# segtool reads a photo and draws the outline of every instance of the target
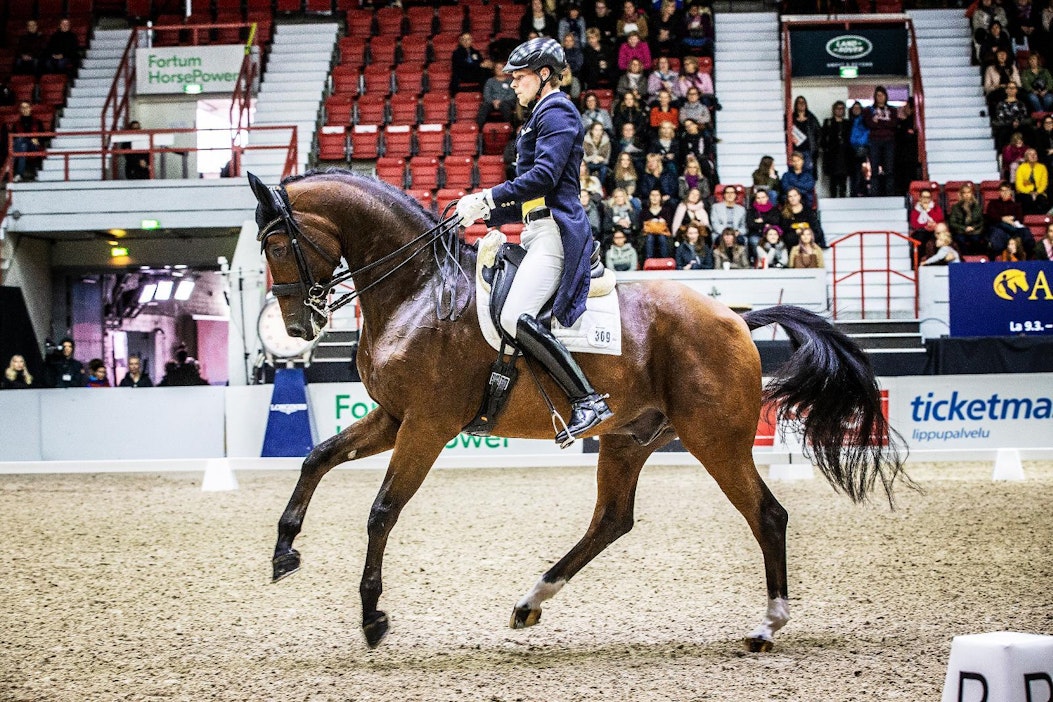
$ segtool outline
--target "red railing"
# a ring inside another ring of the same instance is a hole
[[[257,26],[254,22],[250,27],[249,34],[245,47],[245,53],[233,93],[229,115],[229,122],[232,128],[232,144],[236,146],[240,141],[242,130],[250,126],[251,104],[252,91],[259,76],[259,62],[254,60],[252,48],[255,43]]]
[[[832,290],[832,315],[835,320],[839,316],[838,295],[841,285],[858,276],[860,307],[860,318],[866,319],[866,291],[867,275],[883,274],[885,278],[885,318],[891,318],[892,281],[894,277],[906,280],[913,284],[913,297],[914,317],[918,317],[918,247],[921,242],[908,236],[892,231],[858,231],[847,235],[832,243],[830,249],[831,258]],[[865,262],[865,237],[884,236],[885,268],[868,268]],[[910,244],[913,267],[910,273],[892,269],[891,258],[892,243],[897,240]],[[858,267],[840,276],[838,270],[838,247],[855,240],[859,248]]]
[[[781,25],[783,52],[784,104],[787,163],[794,148],[789,137],[792,131],[793,105],[792,70],[792,61],[790,43],[790,29],[791,25],[804,26],[819,26],[842,25],[847,32],[852,25],[865,24],[894,24],[903,22],[909,34],[908,51],[908,59],[910,68],[911,94],[914,99],[916,132],[918,137],[918,156],[922,171],[921,179],[927,180],[928,176],[924,113],[925,107],[923,86],[917,47],[917,40],[912,19],[906,15],[887,15],[881,16],[853,15],[849,18],[833,19],[819,19],[803,17],[781,17]]]
[[[226,151],[229,147],[210,147],[163,145],[155,143],[161,135],[198,134],[210,131],[227,133],[227,130],[184,129],[127,130],[109,133],[112,142],[100,148],[69,150],[50,150],[44,147],[24,152],[15,148],[15,138],[35,138],[39,140],[51,139],[59,134],[52,132],[37,132],[8,135],[8,159],[3,165],[0,175],[10,180],[13,176],[14,161],[18,158],[62,158],[64,163],[64,180],[70,180],[70,159],[76,157],[99,155],[103,165],[100,176],[102,180],[117,180],[120,160],[119,156],[150,154],[149,165],[149,179],[157,177],[155,154],[163,157],[172,154],[181,158],[193,152]],[[244,151],[284,150],[286,155],[282,178],[296,174],[298,167],[298,128],[294,125],[266,125],[254,127],[244,127],[245,133],[282,130],[289,132],[289,140],[287,144],[231,145],[231,176],[241,176],[240,165]],[[64,131],[61,136],[84,136],[103,137],[108,133],[97,131]],[[147,148],[135,148],[113,145],[128,143],[134,138],[148,138]]]

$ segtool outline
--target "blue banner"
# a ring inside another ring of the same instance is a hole
[[[314,446],[306,392],[306,382],[303,368],[280,368],[275,371],[274,383],[261,457],[305,457]]]
[[[956,337],[1029,335],[1053,335],[1053,262],[1035,261],[1015,263],[958,263],[949,266],[950,335]]]

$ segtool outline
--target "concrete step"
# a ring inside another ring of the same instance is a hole
[[[966,84],[957,86],[945,85],[938,85],[928,86],[923,83],[926,106],[933,105],[964,103],[971,103],[975,98],[984,98],[982,85],[978,83],[974,85]]]

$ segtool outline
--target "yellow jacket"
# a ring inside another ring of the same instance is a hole
[[[1015,185],[1017,193],[1026,194],[1036,193],[1044,194],[1048,186],[1048,171],[1045,165],[1041,163],[1032,164],[1025,161],[1018,166],[1015,177]]]

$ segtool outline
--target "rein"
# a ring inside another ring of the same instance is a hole
[[[460,238],[444,236],[457,230],[457,216],[446,216],[455,203],[447,206],[437,224],[388,254],[353,271],[345,270],[323,281],[314,281],[299,241],[303,240],[336,270],[341,260],[335,260],[304,234],[294,217],[288,194],[282,184],[271,188],[274,209],[280,214],[261,229],[257,237],[264,252],[268,237],[283,231],[289,236],[298,271],[299,280],[294,283],[274,283],[270,289],[277,298],[299,293],[303,297],[304,305],[324,317],[346,305],[382,282],[412,260],[429,246],[433,245],[434,256],[441,275],[442,284],[436,304],[439,319],[457,319],[463,310],[455,309],[457,283],[456,274],[450,269],[455,267],[468,280],[459,262]],[[393,260],[418,243],[419,245],[402,260],[366,286],[343,294],[331,303],[327,303],[328,295],[341,283]],[[454,274],[452,286],[448,286],[450,272]]]

